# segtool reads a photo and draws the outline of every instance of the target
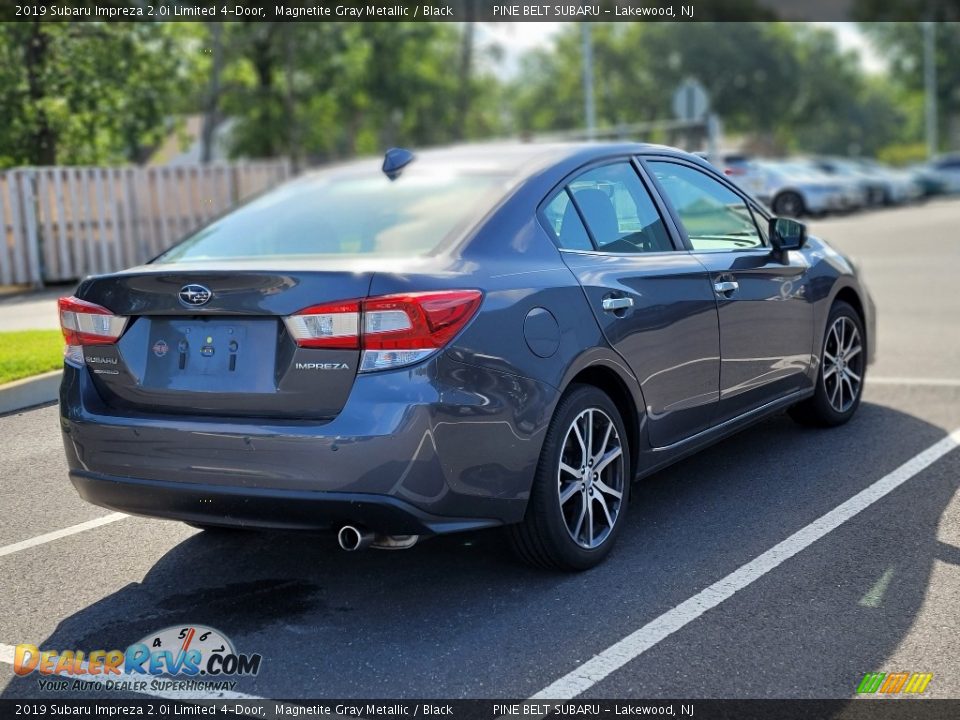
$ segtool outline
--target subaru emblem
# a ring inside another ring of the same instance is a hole
[[[189,307],[198,307],[207,303],[212,296],[211,291],[204,286],[197,284],[189,284],[182,287],[179,293],[179,299],[182,304]]]

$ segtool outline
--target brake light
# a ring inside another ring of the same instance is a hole
[[[347,301],[309,307],[292,316],[285,318],[285,325],[298,346],[312,348],[347,349],[359,349],[359,329],[360,301]]]
[[[729,167],[724,170],[724,174],[728,176],[738,176],[746,174],[746,170],[742,168]]]
[[[103,345],[115,343],[122,334],[128,321],[128,317],[115,315],[109,310],[101,306],[73,297],[65,297],[58,300],[61,329],[66,343],[65,358],[77,364],[83,365],[83,356],[82,347],[86,345]]]
[[[451,290],[398,294],[310,307],[284,319],[287,329],[299,347],[338,349],[362,349],[360,368],[360,372],[398,367],[418,362],[444,346],[459,332],[474,315],[483,297],[479,290]]]
[[[364,351],[360,367],[361,372],[408,365],[419,361],[445,345],[465,326],[480,305],[482,293],[476,290],[457,290],[453,291],[425,292],[384,296],[367,299],[363,303],[363,327],[362,344]]]

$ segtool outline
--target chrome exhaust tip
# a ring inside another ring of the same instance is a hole
[[[350,552],[360,550],[370,546],[374,539],[373,533],[363,529],[350,525],[345,525],[339,531],[337,536],[339,545],[342,550]]]

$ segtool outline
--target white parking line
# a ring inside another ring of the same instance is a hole
[[[944,378],[927,378],[905,377],[871,377],[869,374],[866,379],[868,385],[892,385],[915,386],[946,387],[960,387],[960,379]]]
[[[900,486],[960,445],[960,427],[949,435],[912,458],[890,473],[754,559],[609,647],[534,695],[530,699],[571,699],[584,692],[655,645],[763,576]]]
[[[228,690],[222,690],[201,692],[185,690],[173,690],[139,691],[130,690],[137,694],[166,699],[187,701],[192,700],[205,701],[228,700],[262,700],[262,697]],[[0,642],[0,662],[13,665],[15,656],[15,646]],[[155,678],[151,676],[122,673],[103,678],[117,682],[150,680]],[[97,676],[85,675],[82,679],[95,679]],[[88,663],[81,664],[86,667]]]
[[[0,557],[8,555],[33,547],[55,541],[55,540],[109,524],[123,519],[129,516],[122,513],[111,513],[111,514],[28,539],[23,541],[0,547]]]

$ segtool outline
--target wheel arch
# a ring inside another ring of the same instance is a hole
[[[645,428],[643,407],[645,407],[639,384],[627,367],[619,360],[600,356],[575,365],[571,368],[564,380],[561,390],[565,394],[573,385],[591,385],[603,391],[617,407],[626,430],[631,462],[630,473],[631,479],[636,477],[639,466],[639,459],[642,448],[642,440]]]
[[[831,309],[838,301],[844,302],[852,307],[857,314],[863,327],[864,341],[864,352],[868,358],[871,356],[871,351],[873,339],[870,335],[870,330],[868,326],[868,321],[863,302],[859,294],[855,288],[849,285],[845,285],[836,292],[830,304]]]

